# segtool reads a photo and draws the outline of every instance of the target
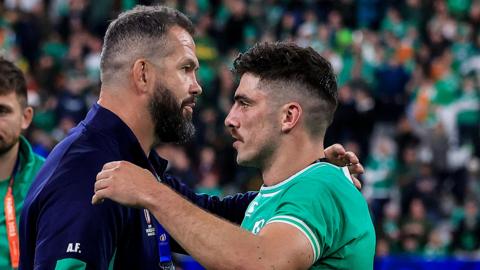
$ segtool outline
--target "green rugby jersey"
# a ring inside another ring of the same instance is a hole
[[[301,231],[309,240],[314,254],[314,258],[311,269],[373,269],[373,261],[375,249],[375,233],[366,201],[342,169],[328,163],[320,162],[311,165],[287,179],[276,185],[268,187],[262,186],[258,195],[250,204],[246,212],[241,227],[255,234],[259,233],[263,227],[270,223],[278,222],[292,225]]]

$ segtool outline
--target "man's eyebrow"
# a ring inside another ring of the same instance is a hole
[[[241,101],[252,102],[252,100],[246,96],[242,94],[237,94],[234,96],[234,100],[237,101]]]

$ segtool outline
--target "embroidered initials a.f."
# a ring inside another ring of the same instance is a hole
[[[66,251],[68,253],[81,253],[80,247],[80,243],[69,243]]]

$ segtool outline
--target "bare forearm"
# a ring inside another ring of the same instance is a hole
[[[261,269],[268,264],[265,252],[261,242],[261,237],[252,234],[238,227],[210,214],[196,207],[176,193],[164,185],[157,185],[151,191],[151,196],[146,197],[145,205],[154,215],[157,219],[187,252],[194,257],[204,266],[209,269]]]
[[[106,163],[101,172],[97,174],[97,181],[95,185],[95,193],[92,199],[92,204],[99,204],[105,199],[111,199],[119,203],[133,207],[141,207],[149,209],[170,234],[181,246],[201,263],[209,269],[275,269],[279,270],[308,269],[311,265],[313,254],[309,241],[301,231],[289,225],[274,223],[266,225],[258,235],[254,235],[234,225],[211,214],[192,204],[165,185],[158,183],[153,175],[148,171],[128,162],[122,161]]]

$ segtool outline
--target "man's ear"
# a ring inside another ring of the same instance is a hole
[[[303,111],[299,103],[295,102],[291,102],[282,106],[282,111],[281,128],[282,132],[288,133],[289,132],[298,124],[303,113]]]
[[[29,106],[27,106],[27,107],[23,109],[22,121],[22,125],[21,126],[22,130],[26,130],[28,128],[32,121],[33,115],[33,108]]]
[[[148,63],[145,59],[137,59],[134,63],[132,68],[133,78],[133,83],[135,87],[135,90],[140,94],[148,91],[149,86],[152,84],[153,79],[151,75],[150,74],[151,68]]]

